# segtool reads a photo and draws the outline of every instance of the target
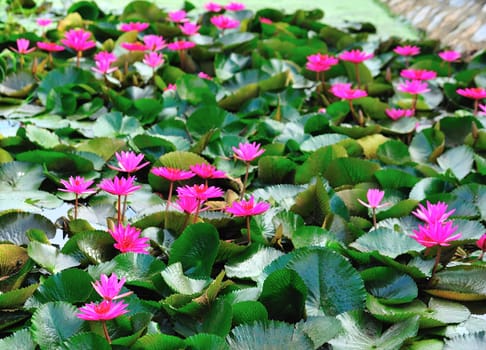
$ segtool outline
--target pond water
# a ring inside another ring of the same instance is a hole
[[[385,5],[378,0],[309,0],[305,1],[291,0],[281,0],[277,2],[272,0],[238,0],[245,4],[250,8],[256,10],[267,7],[284,10],[287,14],[299,9],[309,10],[319,8],[325,12],[324,22],[339,27],[343,25],[346,21],[353,22],[371,22],[376,26],[380,37],[397,36],[404,39],[419,39],[419,32],[406,23],[395,17],[390,14]],[[103,9],[115,13],[120,10],[132,0],[119,0],[115,1],[105,0],[96,0],[97,4]],[[154,0],[153,2],[160,7],[170,10],[179,9],[182,5],[184,1],[166,0]],[[67,8],[76,1],[68,0],[53,0],[54,7]],[[200,8],[209,0],[190,0],[196,7]],[[219,1],[213,1],[219,3],[226,3],[230,1]]]

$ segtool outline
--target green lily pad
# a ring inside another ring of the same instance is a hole
[[[461,301],[469,301],[486,300],[486,281],[484,277],[486,274],[486,268],[479,266],[454,266],[456,267],[451,267],[437,273],[432,280],[429,287],[424,291],[432,295],[446,299]]]
[[[29,244],[29,240],[26,234],[28,230],[36,229],[44,232],[48,238],[53,238],[56,231],[54,224],[50,220],[39,214],[20,212],[4,212],[0,214],[0,238],[3,242],[7,242],[19,245],[25,245]]]
[[[388,267],[375,267],[364,270],[360,273],[365,283],[367,290],[383,304],[401,304],[413,301],[418,295],[418,289],[414,280],[406,274],[397,271]]]

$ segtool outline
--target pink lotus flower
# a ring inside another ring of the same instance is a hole
[[[191,165],[190,167],[191,171],[200,177],[204,179],[209,179],[224,178],[226,177],[226,173],[224,171],[218,170],[213,165],[209,164],[201,163],[202,164]]]
[[[400,72],[401,77],[412,80],[431,80],[436,78],[438,74],[434,71],[417,69],[405,69]]]
[[[50,42],[37,42],[36,44],[38,48],[44,51],[49,52],[59,52],[64,50],[65,49],[64,46],[62,46],[58,44]]]
[[[162,65],[163,65],[165,61],[164,60],[163,55],[156,52],[152,52],[145,54],[143,61],[146,64],[154,69],[156,69]]]
[[[110,300],[108,301],[119,299],[126,296],[132,293],[128,293],[120,295],[119,294],[126,280],[125,278],[118,279],[117,275],[114,273],[112,273],[111,278],[104,274],[101,274],[99,281],[92,283],[92,285],[96,292],[105,300]]]
[[[11,47],[9,48],[13,51],[21,55],[30,53],[34,51],[35,49],[35,47],[29,48],[30,43],[31,42],[27,39],[19,38],[21,39],[17,39],[16,42],[17,48]]]
[[[259,22],[265,24],[273,24],[273,21],[271,19],[264,17],[259,17]]]
[[[120,26],[120,30],[124,32],[134,31],[139,32],[143,31],[149,27],[149,23],[141,22],[130,22],[128,23],[122,23]]]
[[[144,157],[143,153],[138,155],[131,151],[122,151],[117,153],[116,151],[115,156],[118,162],[118,167],[110,165],[107,166],[110,168],[122,172],[133,173],[141,169],[150,163],[147,162],[140,164]]]
[[[200,201],[193,197],[181,196],[183,197],[179,197],[176,201],[176,204],[178,208],[187,214],[194,214],[199,211],[201,211],[199,207],[200,205]]]
[[[478,258],[478,260],[482,261],[483,258],[486,251],[486,234],[485,232],[476,242],[476,244],[481,251],[480,255]]]
[[[367,92],[365,90],[357,89],[353,89],[351,88],[351,84],[347,83],[337,83],[333,85],[332,84],[330,91],[336,96],[342,99],[349,100],[365,97],[367,96]]]
[[[78,318],[89,321],[105,321],[114,319],[128,312],[127,307],[129,306],[122,301],[117,302],[113,302],[108,300],[104,300],[99,303],[90,303],[78,309],[81,311],[77,315]]]
[[[321,72],[329,70],[332,66],[336,65],[339,62],[337,58],[324,54],[317,53],[317,54],[307,56],[307,59],[306,68],[311,71],[317,72]]]
[[[89,40],[91,37],[91,33],[82,29],[71,29],[65,33],[65,37],[61,41],[64,45],[78,52],[85,51],[92,48],[96,46],[96,42]]]
[[[421,220],[428,224],[440,222],[445,222],[449,217],[451,215],[455,212],[455,209],[448,211],[448,205],[442,202],[438,202],[435,204],[431,204],[428,200],[425,207],[421,204],[418,205],[418,209],[417,209],[411,213]]]
[[[413,46],[407,45],[405,46],[397,46],[393,51],[397,54],[403,56],[414,56],[419,54],[420,52],[420,48],[416,46]]]
[[[173,84],[169,83],[166,88],[165,87],[163,91],[165,92],[166,91],[176,91],[177,89],[177,88],[176,84]]]
[[[266,202],[255,202],[252,195],[249,200],[242,200],[233,202],[230,207],[226,207],[225,211],[234,215],[235,216],[252,216],[262,214],[270,208],[270,204]]]
[[[236,2],[231,2],[224,7],[227,11],[235,11],[233,12],[245,10],[246,6],[242,3]]]
[[[204,6],[205,9],[210,12],[220,12],[223,8],[223,6],[219,4],[212,2],[207,2]]]
[[[69,192],[74,193],[78,195],[83,194],[91,194],[97,192],[93,189],[88,188],[93,184],[93,180],[86,180],[82,177],[78,176],[74,177],[70,176],[68,181],[64,180],[60,180],[61,184],[66,188],[60,188],[59,191],[65,192]]]
[[[410,109],[396,109],[392,108],[390,109],[386,109],[385,112],[389,118],[390,118],[393,120],[397,120],[403,117],[410,117],[414,115],[414,110]]]
[[[37,24],[42,27],[46,27],[50,25],[52,22],[52,20],[47,18],[38,18],[36,21]]]
[[[102,51],[94,55],[95,63],[96,67],[92,67],[91,69],[96,72],[103,75],[108,74],[116,70],[118,68],[114,67],[110,67],[112,66],[110,65],[116,61],[116,57],[113,53],[104,51]]]
[[[265,150],[260,148],[262,146],[260,145],[255,142],[251,143],[239,143],[238,148],[234,147],[231,148],[234,152],[234,156],[235,158],[243,161],[248,163],[252,161],[261,155],[265,152]]]
[[[153,51],[157,51],[161,50],[165,47],[167,46],[165,41],[163,37],[158,35],[146,35],[143,37],[143,41],[147,50]]]
[[[432,223],[428,223],[424,225],[419,225],[419,230],[413,230],[414,234],[413,238],[419,243],[426,247],[441,246],[450,246],[449,242],[459,239],[461,236],[461,234],[454,234],[458,227],[453,225],[452,221],[445,222],[437,221]]]
[[[408,93],[414,95],[421,94],[430,91],[428,87],[427,83],[417,80],[408,80],[398,85],[398,90],[402,92]]]
[[[195,176],[196,175],[192,171],[188,171],[175,168],[165,167],[156,167],[151,170],[151,171],[154,175],[162,177],[172,182],[186,180],[191,178]]]
[[[169,50],[176,51],[178,51],[190,49],[196,46],[196,45],[194,42],[182,40],[181,40],[168,44],[168,46]]]
[[[181,23],[189,21],[190,20],[186,18],[187,14],[186,11],[182,10],[178,10],[174,11],[168,12],[168,21],[176,23]]]
[[[123,253],[132,252],[130,253],[148,254],[147,250],[149,247],[148,240],[149,242],[149,237],[140,237],[141,231],[135,227],[131,227],[128,223],[125,227],[121,224],[117,224],[113,230],[108,230],[108,231],[115,241],[114,247]]]
[[[343,52],[338,56],[340,60],[351,62],[355,64],[363,62],[374,57],[374,53],[367,53],[363,51],[357,49],[355,50],[345,51]]]
[[[198,75],[198,77],[206,80],[213,80],[213,78],[209,75],[204,72],[199,72]]]
[[[478,106],[480,110],[479,113],[481,115],[486,115],[486,105],[480,104]]]
[[[179,26],[180,30],[181,30],[182,34],[189,36],[197,34],[201,26],[191,22],[187,22]]]
[[[127,178],[115,176],[113,179],[103,179],[98,186],[101,189],[111,194],[119,196],[125,196],[131,194],[142,187],[139,185],[134,185],[135,177],[131,176]]]
[[[376,189],[369,189],[367,192],[367,199],[368,203],[365,202],[360,199],[357,199],[359,203],[371,209],[375,209],[384,207],[389,205],[389,203],[386,203],[380,204],[384,196],[384,191],[383,191]]]
[[[219,15],[217,16],[211,17],[210,22],[214,25],[219,29],[221,30],[232,29],[237,28],[240,24],[240,22],[227,16],[223,15]]]
[[[128,51],[134,52],[141,51],[145,51],[149,49],[143,43],[139,42],[123,42],[119,45],[123,48]]]
[[[102,61],[106,61],[110,63],[110,64],[115,62],[117,60],[116,56],[112,53],[107,51],[100,51],[94,55],[94,59],[97,60]]]
[[[220,188],[213,186],[208,186],[204,184],[199,185],[195,184],[197,185],[189,186],[188,185],[181,187],[177,187],[177,192],[179,197],[192,197],[196,199],[200,202],[206,201],[211,198],[223,197],[224,193]]]
[[[438,54],[441,59],[447,62],[454,62],[461,58],[461,54],[459,52],[451,50],[448,50],[440,52]]]
[[[486,98],[486,89],[485,89],[481,87],[477,87],[475,88],[474,88],[457,89],[456,92],[460,95],[468,98],[477,100]]]

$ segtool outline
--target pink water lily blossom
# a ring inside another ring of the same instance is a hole
[[[121,23],[120,26],[120,30],[124,32],[134,31],[138,32],[142,32],[143,31],[149,27],[149,23],[143,22],[130,22],[126,23]]]
[[[376,209],[385,207],[389,205],[389,203],[380,203],[383,199],[385,192],[378,189],[369,189],[367,192],[367,203],[361,200],[362,199],[357,199],[359,203],[371,209]]]
[[[238,147],[232,147],[232,149],[234,153],[234,157],[245,162],[250,162],[257,158],[265,152],[265,150],[261,148],[261,144],[256,143],[256,142],[251,143],[247,142],[249,143],[239,143]]]
[[[368,53],[361,50],[355,49],[356,50],[345,51],[338,55],[339,59],[353,63],[360,63],[365,61],[374,57],[374,53]]]
[[[202,184],[198,185],[196,184],[191,186],[187,185],[182,187],[178,187],[176,191],[177,191],[179,197],[187,196],[195,198],[201,202],[205,201],[211,198],[224,197],[224,191],[218,187],[212,186],[207,186],[206,184]]]
[[[273,21],[271,19],[264,17],[259,17],[259,22],[265,24],[273,24]]]
[[[414,80],[431,80],[436,78],[437,77],[437,73],[435,71],[418,69],[405,69],[400,72],[400,76],[407,79]]]
[[[178,208],[187,214],[194,214],[199,211],[203,211],[199,209],[200,203],[200,201],[199,201],[194,197],[183,196],[178,198],[175,202],[177,208]]]
[[[69,192],[74,193],[79,195],[82,194],[91,194],[96,192],[96,190],[89,187],[93,184],[93,180],[87,180],[83,177],[79,176],[70,176],[68,180],[60,180],[61,184],[66,188],[61,188],[58,190],[65,192]]]
[[[388,108],[384,110],[386,111],[385,112],[388,117],[393,120],[397,120],[402,118],[405,117],[410,117],[414,115],[414,110],[410,109],[402,109]]]
[[[481,251],[480,255],[478,259],[481,261],[483,258],[486,251],[486,233],[484,233],[476,242],[477,247],[480,249],[481,249]]]
[[[246,7],[243,3],[237,2],[231,2],[225,6],[223,7],[228,11],[233,11],[233,12],[245,10],[246,8]]]
[[[330,89],[331,93],[332,93],[336,96],[342,99],[349,100],[357,99],[359,98],[366,97],[368,93],[364,90],[358,89],[353,89],[349,83],[335,83],[337,84],[332,85]]]
[[[144,157],[144,154],[137,154],[132,151],[121,151],[114,154],[117,160],[118,166],[108,165],[108,167],[114,170],[121,171],[119,172],[133,173],[141,169],[151,163],[147,162],[141,163]]]
[[[450,62],[454,62],[460,59],[461,57],[461,53],[453,50],[448,50],[440,52],[439,51],[438,55],[443,61]]]
[[[168,167],[156,167],[151,170],[151,171],[154,175],[162,177],[170,181],[180,181],[189,179],[195,176],[195,174],[191,171]]]
[[[113,53],[105,51],[101,51],[94,55],[95,63],[96,67],[92,67],[91,69],[96,72],[103,75],[108,74],[116,70],[118,68],[110,66],[116,61],[116,57]]]
[[[401,83],[397,87],[399,91],[407,93],[414,95],[425,93],[430,91],[426,82],[423,82],[419,80],[406,80],[405,82]]]
[[[108,230],[108,231],[115,241],[114,247],[123,253],[132,252],[130,253],[148,254],[149,242],[148,244],[149,238],[147,237],[141,237],[141,232],[139,228],[133,227],[128,224],[125,226],[121,224],[117,224],[113,229]]]
[[[168,45],[169,50],[174,51],[178,51],[187,50],[192,48],[196,46],[196,45],[194,42],[182,40],[181,40],[170,43]]]
[[[154,51],[159,51],[166,47],[167,45],[163,37],[162,36],[149,34],[150,35],[145,35],[142,39],[147,50]]]
[[[317,72],[321,72],[329,70],[334,65],[338,64],[339,60],[336,58],[332,56],[325,54],[324,54],[319,53],[307,56],[307,59],[306,68],[311,71]]]
[[[482,99],[486,98],[486,89],[481,87],[476,87],[474,88],[457,89],[456,92],[460,95],[474,100],[474,110],[473,114],[476,115],[478,114],[479,106],[479,101]]]
[[[136,191],[142,187],[139,185],[135,185],[135,176],[129,176],[128,178],[115,176],[113,179],[103,179],[98,186],[101,189],[111,194],[119,196],[123,196],[128,195]]]
[[[179,26],[179,27],[183,35],[190,36],[197,34],[198,34],[199,30],[201,26],[191,22],[187,22],[180,25]]]
[[[189,21],[186,11],[182,10],[174,10],[176,11],[172,11],[168,12],[167,17],[168,21],[176,23],[181,23]]]
[[[91,36],[91,33],[80,28],[76,29],[72,29],[66,32],[64,38],[60,40],[64,45],[78,52],[85,51],[92,48],[96,46],[96,43],[92,40],[90,40]]]
[[[11,50],[21,55],[30,53],[34,51],[35,51],[36,48],[34,47],[29,48],[30,44],[30,42],[28,39],[20,38],[16,40],[16,48],[12,47],[10,47]]]
[[[92,285],[96,292],[105,300],[114,300],[119,299],[126,296],[132,293],[119,294],[126,280],[124,277],[119,280],[116,274],[112,272],[112,274],[109,278],[106,274],[101,274],[100,278],[97,282],[92,282]]]
[[[65,50],[65,47],[56,43],[48,42],[37,42],[36,44],[38,48],[44,51],[49,52],[59,52]]]
[[[123,42],[119,45],[123,48],[128,51],[135,52],[140,51],[144,51],[148,50],[144,43],[138,42]]]
[[[176,84],[169,83],[164,89],[163,91],[165,92],[166,91],[176,91],[177,89],[177,88]]]
[[[455,209],[448,211],[448,205],[443,202],[438,202],[433,204],[427,201],[425,206],[419,204],[417,209],[416,209],[411,213],[419,219],[424,221],[424,222],[429,224],[439,222],[445,222],[455,211]]]
[[[46,27],[50,25],[52,22],[52,20],[48,18],[38,18],[37,20],[36,18],[36,22],[39,26],[43,27]]]
[[[209,12],[216,12],[214,13],[220,12],[223,8],[223,6],[217,3],[213,2],[208,2],[204,4],[204,8]]]
[[[478,104],[479,110],[479,115],[484,115],[482,116],[486,115],[486,105],[484,104]]]
[[[164,64],[165,60],[164,61],[163,55],[156,52],[151,52],[144,55],[143,62],[144,63],[154,69],[156,69]]]
[[[221,30],[232,29],[236,28],[240,25],[239,21],[230,17],[223,15],[219,15],[217,16],[211,17],[210,22],[219,29]]]
[[[204,72],[199,72],[198,75],[199,78],[207,80],[213,80],[213,77],[212,77],[206,73]]]
[[[397,46],[393,51],[397,54],[403,56],[414,56],[419,54],[420,52],[420,48],[416,46],[408,45],[404,45],[406,46]]]
[[[104,300],[99,303],[89,303],[84,306],[79,308],[79,312],[77,315],[78,318],[89,321],[105,321],[114,319],[128,312],[128,305],[121,301],[115,302],[108,300]]]
[[[211,179],[224,178],[228,175],[223,171],[219,170],[217,170],[217,168],[210,164],[201,163],[201,164],[190,165],[190,170],[198,176],[204,179]]]
[[[428,223],[423,225],[419,225],[418,230],[413,230],[414,234],[413,238],[419,243],[426,247],[441,246],[449,246],[451,241],[457,240],[461,237],[461,233],[454,234],[458,227],[459,226],[453,226],[453,222],[449,221],[445,222],[437,221],[438,222]]]
[[[266,202],[255,202],[254,197],[252,196],[247,200],[242,200],[233,202],[230,206],[225,209],[225,211],[234,215],[235,216],[250,216],[259,215],[265,212],[270,208],[270,204]]]

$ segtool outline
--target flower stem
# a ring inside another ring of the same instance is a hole
[[[164,228],[167,228],[168,212],[169,207],[171,203],[173,188],[173,181],[170,182],[169,192],[166,205],[165,211]]]
[[[376,208],[372,208],[372,216],[373,222],[373,226],[376,230],[377,225],[376,212]]]
[[[440,261],[442,246],[439,245],[437,249],[437,253],[436,256],[435,261],[432,272],[431,279],[434,277],[436,270]]]
[[[415,116],[415,112],[417,103],[418,96],[419,95],[415,94],[413,96],[412,105],[412,109]]]
[[[478,261],[482,261],[485,253],[485,250],[482,250],[480,256],[478,257]]]
[[[359,72],[359,63],[356,63],[355,66],[355,72],[357,84],[357,87],[360,88],[361,86],[361,84]]]
[[[477,116],[479,104],[479,100],[477,99],[475,99],[474,102],[474,110],[473,115],[476,116]]]
[[[121,213],[122,213],[121,218],[123,222],[124,220],[127,207],[127,205],[128,195],[124,195],[123,205]]]
[[[74,220],[78,219],[77,218],[78,204],[78,193],[75,194],[75,199],[74,214]]]
[[[249,162],[246,162],[246,168],[245,175],[243,183],[243,189],[241,194],[240,195],[240,200],[242,199],[245,193],[247,185],[248,178],[249,174],[249,170],[250,164]]]
[[[80,65],[80,60],[82,55],[82,51],[78,51],[76,57],[76,67],[78,67],[79,69]]]
[[[251,218],[250,216],[246,216],[246,221],[247,233],[248,245],[252,244],[251,243],[251,239],[250,224],[250,218]]]
[[[110,345],[111,343],[111,338],[110,338],[106,324],[106,321],[103,320],[102,323],[104,335],[107,340]]]
[[[194,218],[193,223],[196,223],[198,218],[199,213],[201,204],[201,200],[199,199],[197,199],[197,206]]]
[[[121,195],[118,195],[117,204],[117,222],[119,226],[121,223]]]

